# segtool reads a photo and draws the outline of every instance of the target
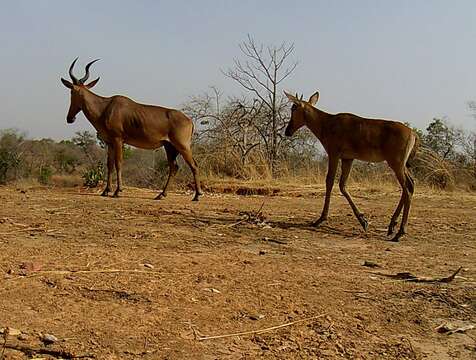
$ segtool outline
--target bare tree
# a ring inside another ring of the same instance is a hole
[[[226,158],[230,150],[232,150],[232,156],[238,158],[242,166],[246,164],[247,159],[253,149],[260,145],[259,128],[256,124],[257,120],[262,114],[262,102],[256,100],[250,103],[244,98],[240,99],[237,98],[229,99],[223,104],[222,97],[222,92],[215,87],[211,87],[211,92],[194,97],[183,107],[183,111],[189,115],[197,125],[198,131],[196,132],[199,141],[204,142],[208,141],[213,143],[217,151],[222,153]]]
[[[275,167],[280,145],[279,136],[279,132],[283,127],[281,123],[283,119],[280,115],[284,102],[280,93],[279,86],[296,68],[298,62],[289,62],[290,58],[294,50],[294,44],[289,44],[283,43],[278,46],[272,45],[266,46],[256,43],[252,36],[248,35],[247,40],[238,45],[245,60],[234,59],[234,67],[224,71],[224,75],[234,80],[261,102],[268,112],[270,121],[269,125],[262,129],[264,137],[266,140],[265,144],[267,151],[268,159],[274,174]]]

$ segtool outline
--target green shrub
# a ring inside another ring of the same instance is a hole
[[[49,166],[42,166],[40,169],[38,177],[38,180],[40,184],[45,185],[49,184],[52,176],[53,174],[53,169]]]
[[[102,163],[100,163],[95,167],[91,168],[85,172],[82,176],[82,177],[84,181],[84,186],[86,186],[90,188],[94,188],[98,186],[100,182],[104,180],[104,168]]]
[[[19,166],[21,162],[20,156],[16,153],[12,151],[5,149],[0,149],[0,184],[4,184],[8,181],[9,176],[8,176],[11,171],[16,170]]]

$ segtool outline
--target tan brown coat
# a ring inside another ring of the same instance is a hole
[[[115,168],[117,175],[117,187],[114,193],[116,198],[122,190],[122,177],[123,145],[127,144],[144,149],[154,149],[164,146],[169,164],[169,175],[163,190],[155,199],[160,199],[166,196],[169,183],[178,170],[176,158],[179,153],[190,167],[194,177],[195,185],[195,195],[193,200],[197,200],[201,194],[201,188],[198,176],[198,167],[192,155],[191,148],[191,140],[194,128],[193,123],[187,116],[178,110],[152,105],[140,104],[124,96],[103,97],[95,94],[90,90],[97,82],[99,78],[86,85],[85,81],[89,78],[89,68],[96,60],[86,65],[86,75],[80,80],[76,79],[72,72],[76,59],[71,65],[69,71],[72,83],[62,78],[62,83],[71,90],[71,99],[67,119],[67,123],[73,123],[78,112],[81,110],[97,131],[100,137],[107,145],[108,156],[107,161],[107,184],[102,194],[106,197],[112,189],[112,174]]]
[[[305,101],[287,93],[286,96],[293,102],[291,119],[285,131],[286,136],[291,136],[302,126],[307,126],[320,141],[328,154],[328,170],[326,178],[326,193],[324,206],[320,217],[312,224],[317,227],[324,223],[327,219],[329,210],[330,198],[339,161],[340,159],[342,169],[339,186],[342,193],[348,201],[356,217],[364,229],[368,229],[368,222],[354,203],[352,198],[346,189],[346,182],[350,173],[353,161],[355,159],[371,162],[379,162],[386,161],[395,174],[402,188],[402,195],[388,227],[388,235],[393,234],[394,229],[401,211],[403,207],[403,217],[399,230],[392,240],[397,241],[404,235],[409,213],[414,187],[414,182],[408,170],[408,161],[415,153],[418,143],[418,137],[410,128],[399,122],[387,120],[371,119],[361,117],[349,113],[329,114],[314,107],[318,100],[320,94],[317,92],[310,97],[309,101]]]

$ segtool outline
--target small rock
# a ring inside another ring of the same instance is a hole
[[[0,328],[0,334],[5,334],[5,332],[7,332],[9,336],[17,336],[21,334],[21,331],[17,329],[8,327],[4,328]]]
[[[8,328],[9,330],[9,335],[12,336],[17,336],[21,335],[22,332],[20,330],[13,328]]]
[[[207,291],[214,293],[220,294],[221,292],[218,290],[214,288],[205,288],[202,290]]]
[[[262,314],[252,314],[248,316],[250,317],[249,318],[252,320],[260,320],[264,318],[266,316]]]
[[[34,261],[30,262],[24,262],[20,264],[20,269],[24,270],[29,273],[32,272],[40,271],[42,267],[42,266],[39,262],[35,262]]]
[[[58,338],[53,335],[49,334],[44,334],[42,338],[42,341],[46,344],[52,344],[58,342]]]
[[[23,334],[23,333],[17,336],[18,341],[19,340],[22,341],[26,341],[30,338],[29,337],[27,334]]]
[[[363,266],[373,268],[377,268],[381,267],[380,265],[374,262],[365,260],[363,264]]]
[[[259,255],[265,255],[266,253],[266,251],[264,250],[260,250],[259,253]]]
[[[142,265],[147,268],[154,269],[154,266],[152,264],[146,263]]]
[[[435,329],[440,333],[446,333],[450,335],[452,334],[461,332],[462,333],[476,328],[476,324],[467,322],[460,321],[457,321],[453,322],[447,322],[442,324]]]

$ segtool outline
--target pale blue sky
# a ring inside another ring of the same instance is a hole
[[[67,77],[68,66],[76,56],[80,57],[77,75],[82,76],[85,63],[98,57],[102,60],[93,66],[91,77],[102,76],[94,91],[102,95],[123,94],[141,102],[179,108],[189,97],[207,90],[209,85],[216,85],[228,95],[238,95],[241,91],[231,80],[224,77],[220,70],[232,65],[233,58],[240,55],[238,43],[246,39],[248,33],[263,44],[279,44],[283,41],[295,43],[294,59],[300,62],[295,72],[283,86],[290,91],[303,92],[306,97],[318,89],[321,95],[318,107],[329,112],[354,112],[358,115],[408,121],[420,127],[426,127],[433,117],[446,116],[456,125],[476,129],[476,121],[471,117],[466,104],[470,100],[476,100],[476,0],[442,1],[423,0],[385,1],[285,1],[281,0],[199,1],[27,1],[2,1],[0,17],[0,72],[2,80],[0,87],[0,128],[15,127],[25,131],[32,137],[70,138],[76,130],[93,129],[81,114],[74,125],[67,125],[65,119],[70,95],[59,81],[60,76]]]

